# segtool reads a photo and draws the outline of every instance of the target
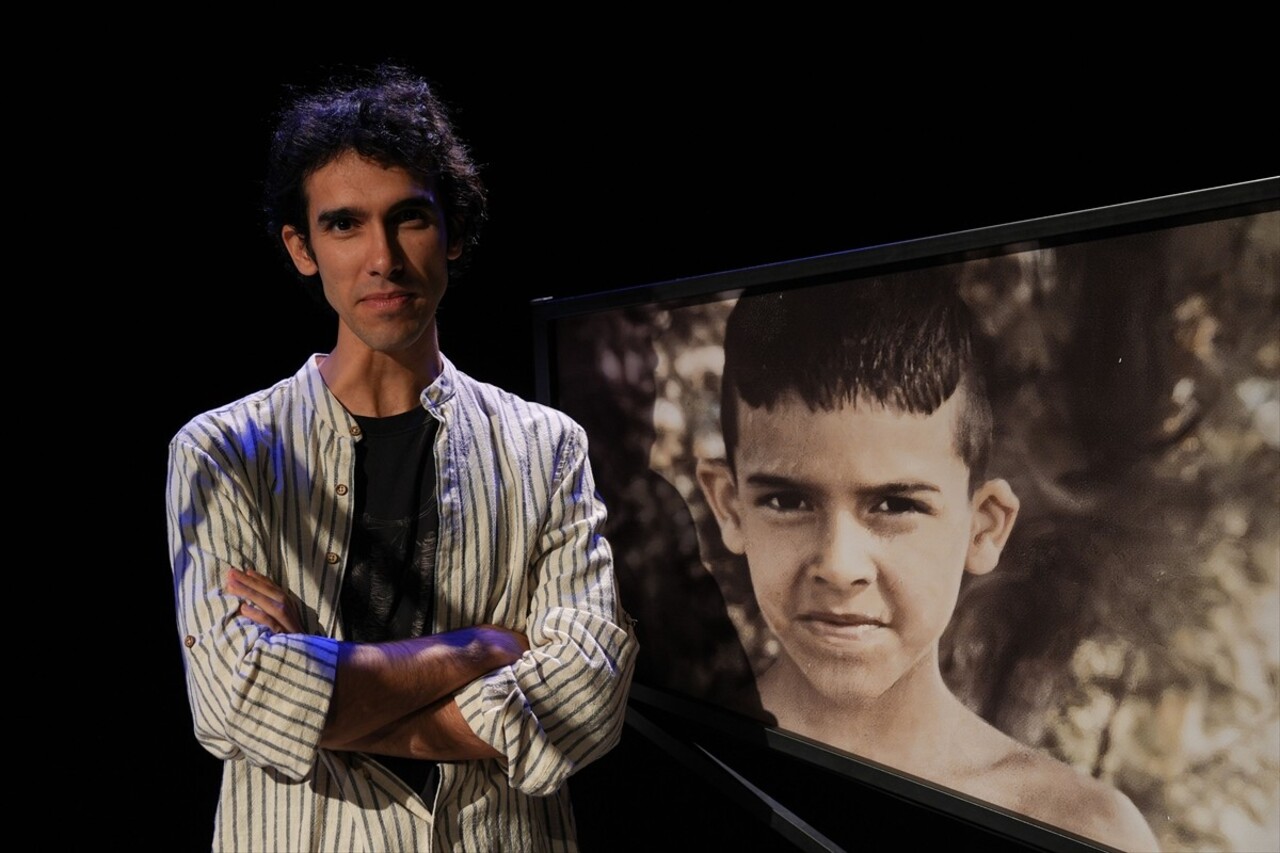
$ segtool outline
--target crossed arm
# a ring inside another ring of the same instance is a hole
[[[303,779],[314,766],[317,748],[450,760],[499,756],[511,787],[531,796],[553,793],[572,772],[606,752],[619,737],[636,648],[614,590],[610,549],[598,532],[605,513],[595,495],[583,437],[576,428],[558,437],[551,450],[551,488],[544,511],[535,518],[511,513],[509,538],[528,544],[528,560],[518,564],[489,553],[485,536],[463,537],[449,553],[453,565],[486,565],[482,584],[469,582],[453,592],[467,597],[487,588],[486,598],[465,605],[519,629],[519,633],[485,623],[448,633],[377,645],[348,644],[324,635],[321,624],[333,614],[310,611],[310,602],[331,601],[333,577],[321,564],[294,564],[289,558],[330,540],[336,513],[325,492],[310,494],[301,515],[283,513],[269,502],[277,484],[275,468],[255,463],[274,455],[215,444],[211,451],[181,436],[172,443],[168,499],[170,543],[176,589],[179,635],[185,644],[185,669],[197,740],[216,756],[228,760],[241,757],[293,779]],[[256,568],[279,566],[281,577],[251,593],[244,573],[233,590],[231,567]],[[283,588],[297,593],[308,610],[287,609]]]
[[[436,760],[499,758],[503,756],[475,735],[464,719],[454,699],[454,693],[483,674],[516,661],[530,646],[522,633],[493,625],[480,625],[441,634],[384,643],[339,643],[334,690],[319,743],[323,748]],[[297,603],[289,594],[260,573],[230,569],[225,591],[241,599],[239,614],[277,633],[300,633],[304,630]]]

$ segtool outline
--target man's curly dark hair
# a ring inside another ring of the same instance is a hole
[[[427,81],[396,65],[381,65],[354,78],[334,82],[313,93],[301,95],[280,112],[272,139],[264,190],[264,206],[269,236],[279,246],[282,227],[289,224],[309,239],[304,181],[314,172],[351,150],[384,166],[404,168],[417,179],[432,182],[445,212],[449,244],[462,246],[461,257],[450,265],[455,274],[465,265],[486,214],[486,192],[467,147],[457,138],[448,112]]]

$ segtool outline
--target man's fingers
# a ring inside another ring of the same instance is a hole
[[[228,574],[229,582],[232,582],[269,598],[281,598],[284,590],[263,575],[251,570],[243,571],[232,568]]]
[[[227,591],[252,603],[261,609],[276,613],[282,612],[282,603],[274,599],[264,592],[250,587],[237,581],[234,577],[227,583]]]
[[[302,628],[301,616],[294,601],[285,590],[261,574],[253,571],[231,568],[227,574],[226,591],[253,605],[257,613],[271,619],[269,623],[248,613],[243,614],[261,624],[268,625],[279,632],[300,632]]]
[[[283,632],[283,626],[268,613],[253,604],[251,601],[246,600],[241,603],[239,610],[240,614],[254,622],[270,629],[275,632]]]

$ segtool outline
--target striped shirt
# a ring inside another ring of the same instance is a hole
[[[444,371],[422,394],[422,404],[439,423],[435,444],[439,517],[435,632],[492,622],[526,633],[531,647],[520,659],[469,684],[455,698],[470,728],[507,759],[445,763],[432,809],[369,755],[318,748],[335,678],[341,623],[337,611],[351,527],[358,424],[327,389],[312,357],[296,375],[268,389],[193,419],[171,441],[167,499],[169,538],[188,693],[197,740],[226,763],[212,841],[218,850],[571,850],[576,848],[566,777],[615,745],[637,648],[617,599],[610,548],[599,532],[605,511],[594,490],[583,430],[563,414],[475,381],[444,360]],[[239,601],[221,590],[229,567],[254,568],[299,598],[306,634],[277,634],[236,614]]]

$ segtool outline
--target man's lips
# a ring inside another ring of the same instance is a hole
[[[414,294],[409,291],[387,291],[367,295],[358,300],[362,303],[367,303],[375,307],[388,307],[401,305],[413,298]]]

